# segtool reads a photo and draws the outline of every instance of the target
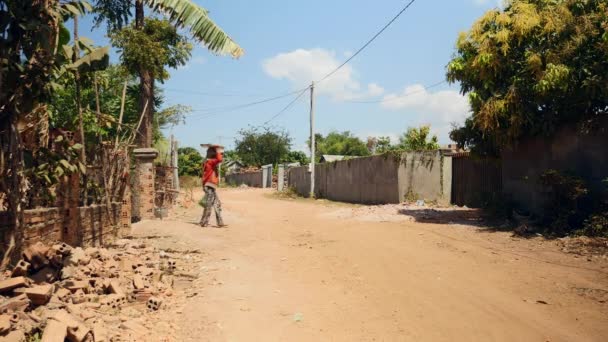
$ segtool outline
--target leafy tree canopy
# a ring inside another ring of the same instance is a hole
[[[131,16],[131,9],[133,5],[132,1],[118,0],[96,0],[94,4],[94,13],[95,11],[94,23],[95,27],[99,27],[102,23],[107,22],[107,29],[108,33],[122,29],[123,27],[127,25]]]
[[[394,148],[392,145],[390,137],[386,136],[382,136],[377,138],[376,147],[375,152],[379,154],[385,153],[389,151],[394,150]]]
[[[322,155],[333,155],[356,156],[366,156],[370,155],[366,143],[348,131],[341,132],[333,131],[325,136],[318,134],[315,135],[316,145],[316,157],[318,161]]]
[[[201,167],[203,160],[203,158],[197,149],[190,147],[184,147],[182,148],[178,148],[178,170],[179,176],[201,176]]]
[[[100,134],[105,139],[116,136],[124,83],[127,82],[124,113],[121,125],[123,133],[130,132],[136,128],[141,114],[138,108],[138,100],[140,89],[134,76],[130,75],[122,66],[112,65],[108,69],[96,72],[94,76],[90,74],[81,74],[81,99],[83,107],[84,128],[87,140],[93,143],[97,143],[96,135]],[[57,82],[58,86],[50,99],[49,108],[50,126],[70,130],[76,130],[78,123],[76,104],[74,100],[76,96],[74,77],[73,73],[64,73]],[[162,89],[158,89],[154,101],[154,106],[156,113],[154,124],[154,140],[158,141],[162,136],[161,129],[184,121],[185,114],[190,111],[190,107],[181,105],[163,107],[164,101]],[[97,115],[95,87],[95,82],[97,82],[101,115]]]
[[[297,162],[301,164],[302,165],[306,165],[310,163],[310,159],[307,154],[301,151],[290,151],[282,162],[293,163]]]
[[[122,64],[134,75],[138,73],[141,67],[143,67],[150,71],[156,80],[162,81],[169,79],[169,73],[166,68],[176,68],[185,64],[191,55],[192,46],[184,36],[180,35],[174,25],[166,20],[151,18],[146,18],[144,26],[142,30],[138,30],[132,25],[124,28],[110,35],[112,43],[120,51]]]
[[[378,137],[368,137],[367,144],[368,151],[372,154],[382,154],[397,149],[397,146],[392,145],[390,137],[386,136],[380,136]]]
[[[235,141],[235,151],[241,161],[246,165],[259,166],[271,164],[275,165],[285,160],[289,155],[292,139],[286,131],[279,129],[274,130],[267,127],[261,128],[255,127],[239,130],[239,136]]]
[[[450,82],[460,82],[462,94],[468,94],[472,110],[472,116],[465,126],[452,133],[458,142],[473,145],[490,142],[486,149],[503,147],[525,137],[553,133],[558,126],[565,124],[591,123],[606,114],[608,106],[608,4],[605,0],[510,0],[503,10],[492,10],[485,13],[472,27],[469,31],[460,35],[455,56],[448,65],[447,77]]]
[[[440,148],[438,141],[437,136],[430,134],[430,126],[422,126],[418,128],[408,128],[406,132],[399,138],[399,144],[397,147],[398,149],[408,151],[422,151],[435,150]]]

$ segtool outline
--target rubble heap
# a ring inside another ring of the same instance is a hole
[[[120,240],[115,243],[118,249],[94,248],[74,248],[65,244],[57,244],[49,247],[40,242],[24,250],[23,257],[12,270],[0,276],[0,337],[12,341],[41,338],[43,342],[123,341],[128,340],[146,340],[146,327],[120,314],[126,306],[135,311],[134,317],[143,311],[155,311],[162,308],[164,299],[173,295],[173,274],[176,268],[176,262],[169,253],[158,251],[134,240]]]

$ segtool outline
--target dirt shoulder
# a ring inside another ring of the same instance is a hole
[[[204,341],[279,340],[303,341],[316,340],[392,340],[433,341],[472,340],[511,341],[602,341],[608,333],[608,262],[603,254],[567,253],[569,241],[513,238],[510,233],[488,229],[470,213],[460,212],[438,213],[427,208],[344,206],[328,205],[321,202],[283,200],[270,198],[267,191],[250,189],[222,189],[220,193],[229,227],[225,229],[203,229],[195,225],[200,215],[200,208],[195,205],[179,210],[171,220],[142,222],[134,227],[136,237],[156,236],[148,242],[159,248],[200,249],[201,261],[191,267],[196,272],[182,289],[190,293],[165,312],[175,322],[178,340]]]

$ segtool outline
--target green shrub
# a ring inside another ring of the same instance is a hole
[[[490,217],[494,219],[509,220],[513,218],[513,212],[514,206],[511,200],[501,193],[484,193],[481,197],[481,207],[485,214]]]
[[[599,191],[590,191],[587,184],[579,177],[563,173],[556,170],[548,170],[540,176],[540,184],[544,186],[548,200],[545,207],[545,214],[541,221],[545,227],[546,233],[555,236],[561,236],[574,233],[578,235],[597,236],[608,236],[608,205],[606,189]]]
[[[608,238],[608,211],[604,211],[606,212],[591,215],[584,222],[583,227],[575,232],[577,235],[581,235],[597,237],[604,237]]]

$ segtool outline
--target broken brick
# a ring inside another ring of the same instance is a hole
[[[83,293],[82,289],[78,289],[71,297],[72,299],[72,303],[75,304],[79,304],[83,303],[87,301],[87,299],[84,292]]]
[[[5,314],[0,316],[0,334],[3,335],[10,331],[12,325],[11,323],[10,316]]]
[[[115,281],[110,281],[110,283],[108,287],[109,291],[113,294],[122,295],[126,294],[124,292],[117,281],[113,280]]]
[[[7,292],[14,289],[18,287],[23,287],[28,285],[28,282],[26,278],[22,276],[11,278],[1,281],[0,282],[0,293],[3,292]]]
[[[17,311],[23,311],[29,306],[31,302],[29,298],[24,294],[22,294],[15,297],[6,300],[0,303],[0,313],[12,312]]]
[[[66,325],[67,329],[67,340],[71,342],[81,342],[86,340],[89,336],[91,331],[87,326],[72,315],[71,315],[64,310],[59,310],[52,316],[50,321],[56,321],[61,322]]]
[[[48,261],[47,255],[49,248],[40,242],[38,242],[35,244],[30,246],[24,250],[23,255],[24,259],[28,261],[31,265],[32,269],[37,270],[49,264],[49,259]]]
[[[55,295],[60,301],[67,302],[70,297],[71,293],[72,292],[64,288],[59,288],[55,293]]]
[[[108,331],[103,325],[99,324],[95,324],[93,327],[93,331],[94,339],[95,342],[109,342],[109,336]]]
[[[43,268],[30,277],[33,281],[34,283],[38,284],[47,283],[51,283],[57,280],[58,278],[58,272],[55,268],[49,267],[48,266]]]
[[[46,304],[49,300],[53,292],[53,285],[39,285],[29,288],[21,288],[14,290],[14,293],[19,294],[25,294],[30,300],[34,305],[42,305]]]
[[[55,320],[48,320],[41,339],[41,342],[64,342],[67,335],[67,331],[68,327],[67,327],[66,323]]]
[[[12,272],[11,277],[26,276],[31,266],[31,264],[24,260],[20,260],[15,267]]]
[[[147,306],[149,310],[154,311],[155,311],[159,310],[162,304],[162,299],[161,299],[157,297],[150,297],[147,302]]]
[[[137,290],[144,289],[145,286],[144,281],[141,275],[137,274],[135,274],[133,278],[133,284],[135,289]]]
[[[90,286],[90,285],[89,281],[83,281],[85,280],[80,281],[76,280],[68,280],[64,282],[64,288],[65,288],[73,292],[77,291],[78,290],[82,290],[86,293],[87,293]]]

